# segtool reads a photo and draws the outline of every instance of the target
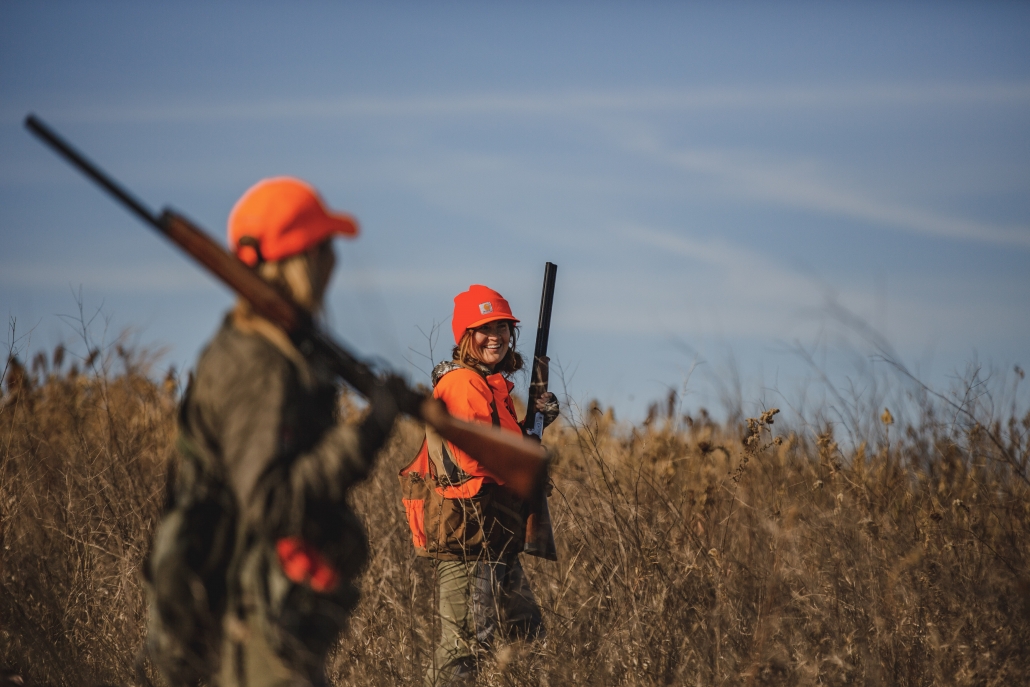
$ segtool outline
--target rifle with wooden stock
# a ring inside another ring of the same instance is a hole
[[[544,428],[544,414],[536,409],[537,400],[548,391],[548,380],[547,349],[557,267],[554,263],[546,262],[545,272],[531,378],[528,394],[526,416],[524,420],[523,431],[529,437],[541,442]],[[547,501],[546,489],[539,489],[531,498],[526,528],[527,533],[524,552],[550,560],[557,560],[557,553]]]
[[[249,267],[184,216],[166,207],[159,217],[113,179],[70,145],[40,119],[31,114],[26,117],[25,126],[68,161],[102,187],[142,220],[184,251],[223,283],[249,302],[256,312],[283,330],[306,357],[321,359],[343,381],[367,397],[384,387],[393,397],[401,412],[424,420],[442,436],[471,455],[504,480],[507,486],[521,497],[531,499],[546,483],[547,466],[546,453],[541,446],[492,427],[464,422],[449,415],[442,404],[412,389],[396,375],[388,372],[378,372],[355,356],[318,326],[309,313],[262,279]]]

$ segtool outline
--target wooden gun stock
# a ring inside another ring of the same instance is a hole
[[[249,302],[256,312],[286,332],[304,355],[321,358],[338,377],[367,397],[379,386],[386,385],[390,375],[378,373],[315,325],[308,313],[263,280],[250,268],[182,215],[165,208],[159,217],[123,187],[64,140],[41,120],[30,114],[25,121],[26,127],[145,222],[184,251],[227,286]],[[523,440],[494,428],[471,424],[452,417],[444,409],[426,401],[426,397],[394,378],[388,386],[401,412],[424,419],[440,433],[504,479],[521,498],[530,498],[546,473],[546,451],[534,442]]]

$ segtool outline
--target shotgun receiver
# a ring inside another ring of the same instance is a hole
[[[166,208],[159,217],[113,179],[72,147],[37,117],[29,114],[24,125],[72,164],[102,187],[141,219],[200,263],[212,274],[251,304],[256,312],[283,330],[305,356],[321,359],[342,380],[367,397],[378,387],[386,387],[403,413],[425,420],[443,436],[475,457],[501,477],[520,497],[529,498],[546,482],[546,453],[542,448],[511,434],[478,424],[467,423],[452,417],[437,404],[427,403],[426,396],[412,389],[398,377],[389,373],[378,373],[319,328],[307,312],[262,279],[250,268],[182,215]]]
[[[548,391],[548,366],[546,362],[548,340],[557,266],[549,261],[545,265],[545,273],[534,355],[531,380],[528,393],[526,416],[523,425],[523,431],[529,437],[541,442],[544,426],[544,414],[536,410],[537,400]],[[526,526],[526,541],[524,547],[524,552],[550,560],[557,560],[557,553],[547,501],[546,494],[542,489],[531,497]]]

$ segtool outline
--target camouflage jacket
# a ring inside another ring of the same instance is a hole
[[[267,627],[268,641],[287,664],[315,678],[327,651],[337,637],[359,594],[353,584],[368,560],[368,540],[361,524],[347,502],[348,489],[368,475],[376,453],[387,437],[397,411],[393,403],[372,401],[368,417],[359,425],[343,425],[336,420],[337,389],[327,371],[300,368],[306,361],[286,353],[264,336],[239,330],[228,318],[204,351],[180,408],[179,462],[170,508],[158,529],[147,570],[152,609],[151,652],[166,656],[167,673],[192,665],[217,665],[217,659],[197,661],[192,657],[219,646],[222,627],[245,627]],[[277,541],[298,537],[314,547],[339,575],[335,589],[321,593],[286,579],[275,550]],[[196,594],[196,584],[184,584],[190,576],[203,582],[204,594]]]
[[[336,415],[337,389],[328,373],[316,371],[314,383],[305,387],[295,364],[263,336],[240,332],[227,322],[203,352],[190,390],[181,410],[181,432],[213,460],[209,468],[231,488],[244,529],[274,540],[288,536],[303,536],[343,572],[364,565],[366,544],[364,533],[345,500],[348,489],[368,475],[376,453],[392,428],[393,413],[372,412],[360,426],[338,425]]]

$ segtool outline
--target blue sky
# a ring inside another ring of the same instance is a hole
[[[188,368],[232,298],[27,134],[20,122],[35,111],[156,208],[169,203],[221,237],[230,207],[243,190],[262,177],[289,173],[313,182],[331,205],[354,213],[363,224],[362,238],[339,245],[340,268],[329,301],[331,327],[365,356],[379,356],[415,379],[425,379],[429,347],[422,333],[443,324],[434,357],[446,354],[452,297],[471,283],[485,283],[507,295],[532,342],[544,261],[560,265],[550,349],[574,402],[596,397],[630,417],[689,378],[684,408],[717,405],[721,387],[738,383],[745,404],[773,403],[807,384],[815,373],[795,352],[801,344],[842,384],[871,351],[832,311],[839,305],[873,327],[927,380],[941,385],[974,358],[1004,371],[1030,362],[1030,10],[1027,4],[494,3],[0,3],[0,312],[15,321],[33,349],[76,337],[59,315],[75,312],[78,291],[90,313],[101,307],[111,335],[131,325],[144,343],[168,345],[165,362]]]

